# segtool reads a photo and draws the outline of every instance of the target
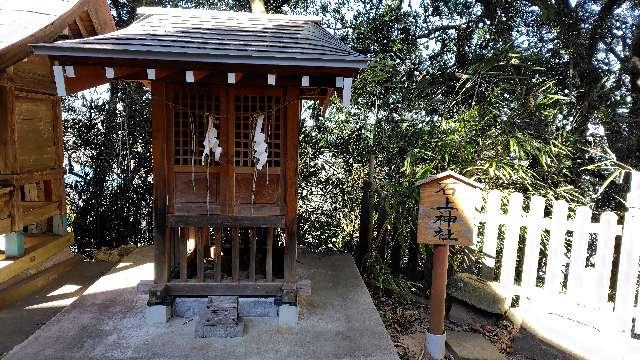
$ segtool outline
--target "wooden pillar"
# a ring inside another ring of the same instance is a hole
[[[218,226],[215,230],[215,281],[220,282],[222,277],[222,258],[221,254],[222,248],[222,237],[223,233],[222,231],[222,227]]]
[[[430,333],[436,335],[442,335],[444,331],[445,305],[446,291],[449,245],[434,245],[434,256],[432,273],[431,300],[431,323]]]
[[[249,230],[250,246],[250,256],[249,277],[249,281],[255,282],[256,276],[256,244],[257,240],[256,229],[252,228]]]
[[[297,86],[291,86],[287,88],[286,97],[288,103],[286,111],[286,134],[285,187],[285,220],[286,232],[284,284],[284,289],[295,289],[296,284],[297,232],[297,186],[298,164],[298,153],[300,118],[300,100],[299,102],[300,91]]]
[[[204,281],[205,248],[208,244],[209,238],[209,230],[208,226],[203,226],[205,227],[200,228],[197,234],[196,240],[197,276],[198,280],[202,282]]]
[[[233,227],[232,230],[232,277],[235,282],[239,281],[239,227]]]
[[[165,82],[151,81],[152,103],[152,144],[153,188],[153,230],[155,251],[154,254],[154,268],[155,272],[154,279],[154,283],[163,283],[168,281],[168,265],[166,259],[167,246],[166,248],[165,238],[167,234],[166,219],[167,201],[166,176],[167,172],[166,155],[166,142],[167,134],[166,127],[167,121],[166,117],[167,111],[164,101],[166,94],[166,87]]]
[[[181,281],[187,280],[187,245],[189,237],[192,233],[192,228],[181,227],[179,231],[180,233],[178,239],[179,264],[180,278]]]
[[[267,228],[266,249],[266,266],[265,273],[266,281],[270,283],[273,279],[272,270],[273,247],[273,241],[274,229],[270,227],[271,228]]]
[[[0,170],[0,174],[12,174],[16,173],[17,160],[16,157],[16,150],[17,136],[14,106],[15,102],[15,92],[13,86],[5,85],[0,85]]]

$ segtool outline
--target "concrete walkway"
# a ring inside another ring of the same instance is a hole
[[[83,261],[80,255],[66,261],[72,263],[71,267],[59,264],[65,271],[52,280],[48,279],[48,272],[58,271],[55,266],[38,275],[45,279],[33,281],[47,281],[47,285],[12,304],[0,310],[0,356],[9,351],[32,335],[35,331],[74,301],[94,282],[109,270],[114,264],[102,262]],[[23,281],[29,283],[31,277]]]
[[[275,359],[381,359],[398,359],[396,352],[351,257],[342,254],[325,257],[303,257],[300,261],[300,278],[312,280],[312,295],[301,308],[302,318],[296,328],[278,328],[274,320],[263,318],[246,318],[245,337],[231,339],[193,338],[193,320],[176,318],[163,326],[148,326],[144,319],[146,296],[136,295],[135,286],[141,280],[151,279],[153,273],[152,248],[141,248],[133,253],[87,290],[83,296],[59,314],[6,356],[6,360],[53,359],[237,359],[242,360]]]

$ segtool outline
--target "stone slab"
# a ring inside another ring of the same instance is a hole
[[[235,338],[243,336],[245,324],[244,319],[240,319],[236,321],[212,325],[206,323],[199,318],[194,321],[194,336],[197,338]]]
[[[207,298],[185,298],[177,297],[174,302],[174,315],[179,317],[188,318],[193,318],[197,316],[201,312],[204,310],[208,300]]]
[[[244,317],[269,317],[274,318],[278,316],[278,307],[275,303],[275,298],[239,298],[238,309],[239,316]]]
[[[506,360],[506,357],[497,350],[490,341],[489,341],[481,335],[476,333],[472,333],[451,331],[446,334],[446,344],[448,352],[457,360]]]
[[[8,353],[3,360],[58,360],[129,359],[146,360],[169,359],[194,360],[213,359],[272,360],[290,359],[327,360],[364,359],[371,360],[398,360],[398,356],[351,256],[346,255],[308,256],[300,258],[298,265],[299,278],[311,279],[314,289],[303,310],[305,316],[299,320],[296,328],[279,327],[273,318],[245,318],[245,335],[238,338],[194,338],[193,322],[180,318],[173,318],[163,326],[148,326],[143,319],[148,296],[136,294],[136,287],[140,280],[153,280],[153,247],[143,247],[124,258],[120,264],[90,287],[81,297],[42,327],[28,339]]]
[[[478,325],[495,325],[497,322],[497,315],[473,307],[464,303],[458,302],[454,302],[451,309],[448,314],[448,319],[459,324]]]
[[[509,308],[506,304],[506,297],[501,295],[494,284],[471,274],[465,273],[459,273],[448,280],[447,289],[447,294],[452,297],[465,302],[485,311],[497,314],[504,314]]]

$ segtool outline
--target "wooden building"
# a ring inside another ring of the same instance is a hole
[[[0,236],[6,241],[0,255],[0,285],[29,266],[34,266],[66,247],[72,240],[71,234],[65,234],[65,198],[63,176],[63,141],[60,103],[51,69],[51,64],[46,56],[32,55],[31,43],[46,43],[64,39],[76,39],[115,31],[115,25],[105,0],[59,0],[37,1],[3,0],[0,5]],[[27,233],[26,248],[29,259],[24,261],[18,259],[25,251],[25,233]]]
[[[129,27],[106,35],[34,46],[35,53],[48,56],[53,61],[59,94],[64,95],[115,79],[144,81],[151,90],[152,102],[153,185],[154,199],[155,284],[151,292],[150,303],[160,302],[166,296],[247,295],[282,296],[284,302],[296,302],[297,176],[301,100],[309,99],[327,102],[337,91],[348,104],[352,77],[367,64],[367,58],[354,52],[320,26],[320,19],[308,17],[175,9],[140,8],[140,19]],[[263,167],[259,169],[254,142],[262,133],[267,147]],[[213,139],[219,142],[204,156],[203,142]],[[64,75],[63,69],[72,69],[75,77]],[[222,149],[219,159],[213,154],[218,146]]]

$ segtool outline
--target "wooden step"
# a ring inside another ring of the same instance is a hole
[[[0,253],[0,288],[7,286],[7,284],[19,278],[29,276],[41,269],[37,268],[53,256],[66,250],[73,241],[73,233],[68,233],[63,235],[47,234],[25,234],[25,255],[19,258],[5,258],[3,253]]]

